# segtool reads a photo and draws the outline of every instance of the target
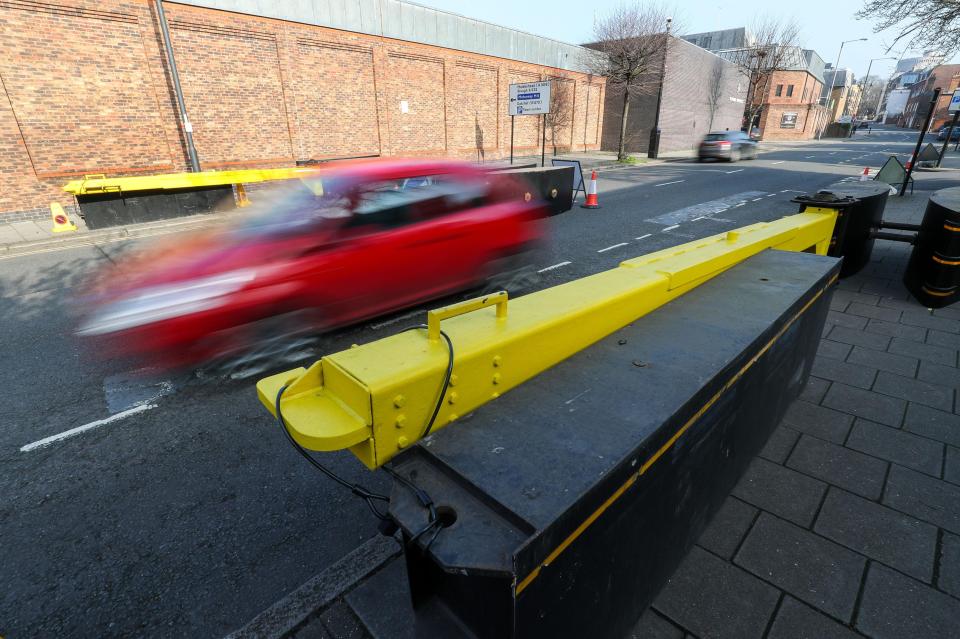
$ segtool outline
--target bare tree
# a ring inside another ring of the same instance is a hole
[[[866,0],[861,10],[856,14],[857,18],[876,21],[873,30],[876,34],[889,28],[900,32],[887,51],[900,42],[909,48],[932,49],[948,54],[956,52],[960,43],[960,3],[956,0],[912,0],[912,2],[883,0]]]
[[[568,80],[552,79],[551,84],[550,112],[546,116],[546,123],[551,135],[551,142],[553,149],[553,155],[557,155],[557,142],[558,136],[571,127],[573,120],[573,91],[571,86],[573,82]]]
[[[708,131],[712,130],[714,121],[720,106],[723,91],[724,77],[724,62],[719,58],[713,58],[713,64],[708,79],[708,83],[706,89],[706,101],[709,114],[709,118]]]
[[[655,93],[658,89],[669,38],[668,23],[671,14],[664,6],[657,4],[641,4],[635,2],[618,6],[595,22],[593,32],[595,43],[586,46],[599,52],[586,60],[592,72],[606,78],[608,90],[622,92],[622,104],[618,150],[618,160],[627,160],[626,143],[630,96]]]
[[[744,118],[749,131],[752,130],[754,120],[765,101],[773,77],[776,72],[802,66],[804,62],[802,51],[798,45],[799,27],[794,20],[783,20],[769,16],[760,18],[752,26],[753,41],[744,47],[720,52],[720,56],[737,64],[748,78],[748,91],[745,105]]]

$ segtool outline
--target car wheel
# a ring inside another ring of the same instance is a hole
[[[731,150],[729,161],[732,163],[739,161],[741,158],[741,152],[739,148]]]
[[[541,282],[542,278],[535,266],[535,251],[531,250],[515,255],[499,259],[490,264],[488,268],[489,274],[478,291],[482,295],[505,290],[511,297],[529,292]]]

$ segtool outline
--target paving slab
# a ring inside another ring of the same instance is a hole
[[[830,382],[814,376],[810,376],[803,390],[797,399],[814,404],[820,404],[829,387]]]
[[[921,343],[917,341],[897,337],[893,337],[887,350],[892,353],[909,356],[916,357],[920,359],[950,366],[955,366],[957,362],[957,350],[950,348],[927,343]]]
[[[851,345],[826,339],[821,339],[817,352],[817,358],[823,357],[836,359],[841,361],[845,360],[852,347]]]
[[[809,526],[812,522],[826,490],[826,484],[817,480],[761,458],[755,458],[733,491],[733,495],[752,505],[804,526]]]
[[[956,448],[948,445],[945,454],[945,458],[944,479],[955,484],[960,484],[960,448]]]
[[[871,319],[868,323],[865,330],[869,332],[892,337],[899,337],[920,342],[923,342],[928,333],[927,329],[921,327],[909,326],[903,324]]]
[[[745,571],[696,546],[690,552],[656,598],[654,607],[680,626],[700,637],[741,639],[745,637],[761,637],[775,608],[780,595],[776,589]]]
[[[861,636],[834,620],[792,597],[786,595],[768,634],[767,639],[856,639]]]
[[[10,227],[21,236],[22,241],[27,241],[45,239],[52,237],[52,232],[33,221],[9,222]]]
[[[858,630],[877,639],[899,639],[912,638],[935,639],[956,639],[960,617],[960,602],[922,583],[877,563],[872,563],[868,572],[856,626]]]
[[[946,529],[956,534],[960,534],[960,486],[936,479],[898,465],[893,465],[890,471],[882,503],[890,507]]]
[[[853,416],[845,413],[804,401],[795,401],[786,412],[782,422],[795,429],[832,442],[841,443],[845,441],[853,422]]]
[[[863,557],[839,545],[767,513],[762,513],[735,558],[735,563],[781,588],[789,594],[846,623],[851,619],[866,561]]]
[[[825,406],[862,418],[892,426],[899,426],[903,418],[907,402],[901,399],[874,392],[856,388],[840,383],[835,382],[831,386],[822,403]]]
[[[847,314],[846,312],[842,313],[830,310],[826,319],[826,325],[843,327],[855,330],[862,330],[867,324],[868,318]]]
[[[960,335],[936,330],[928,330],[925,342],[930,344],[956,350],[960,350]]]
[[[717,555],[729,560],[733,555],[756,518],[758,513],[756,508],[732,496],[726,499],[698,540],[698,544]]]
[[[935,554],[938,532],[935,526],[842,490],[831,488],[817,518],[814,531],[840,544],[925,582],[931,583],[934,571]]]
[[[892,338],[884,335],[870,332],[866,332],[857,328],[849,328],[845,326],[835,325],[826,335],[832,340],[882,351],[887,350]]]
[[[641,617],[639,621],[631,631],[626,636],[630,639],[683,639],[685,634],[683,631],[653,609],[649,607]]]
[[[960,369],[954,367],[937,364],[927,361],[922,361],[919,367],[917,378],[922,381],[943,385],[955,389],[960,388]]]
[[[954,389],[950,387],[909,378],[884,371],[880,371],[873,387],[873,391],[887,395],[926,405],[940,410],[951,411],[954,404]]]
[[[898,322],[903,311],[874,305],[863,304],[859,302],[851,302],[844,312],[848,314],[890,322]]]
[[[904,311],[900,319],[900,322],[907,325],[920,326],[926,328],[955,334],[960,333],[960,320],[952,319],[933,315],[926,311]]]
[[[795,445],[800,435],[799,432],[782,424],[774,430],[764,448],[760,451],[759,456],[779,464],[783,463]]]
[[[920,404],[909,403],[904,421],[904,430],[955,446],[960,446],[960,416],[956,415],[951,412],[940,411]]]
[[[847,447],[917,470],[936,477],[940,477],[943,463],[944,447],[942,443],[901,430],[859,419],[855,423],[847,442]]]
[[[831,381],[835,381],[867,390],[871,389],[878,370],[859,365],[849,363],[828,357],[823,357],[818,354],[812,368],[812,373],[821,378]]]
[[[888,464],[884,461],[826,441],[804,434],[790,455],[787,466],[870,499],[880,499]]]
[[[960,599],[960,536],[945,532],[943,532],[939,570],[938,588]]]
[[[908,377],[914,377],[917,373],[920,360],[916,358],[855,346],[847,356],[846,361],[851,364],[869,369],[876,369]]]

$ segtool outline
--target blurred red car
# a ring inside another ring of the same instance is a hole
[[[233,356],[286,336],[315,332],[355,322],[477,285],[538,244],[543,236],[544,205],[522,198],[526,188],[509,175],[497,174],[460,162],[399,160],[350,163],[317,172],[316,179],[282,183],[273,191],[254,194],[255,210],[227,228],[166,242],[124,261],[101,275],[83,297],[83,319],[77,334],[97,341],[96,351],[109,357],[125,355],[158,367],[178,367]]]

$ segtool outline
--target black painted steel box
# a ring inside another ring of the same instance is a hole
[[[634,624],[695,540],[800,391],[809,374],[841,261],[832,257],[769,250],[742,263],[558,365],[430,437],[396,459],[392,466],[429,493],[449,526],[441,530],[425,553],[432,531],[407,545],[406,558],[414,606],[427,628],[439,608],[477,637],[620,637]],[[426,511],[409,488],[395,482],[389,510],[408,540],[428,522]]]

